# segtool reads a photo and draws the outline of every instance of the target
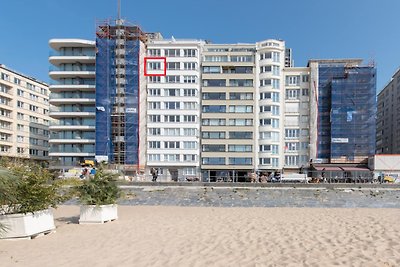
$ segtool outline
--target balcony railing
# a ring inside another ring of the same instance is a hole
[[[69,56],[87,56],[94,57],[95,55],[95,51],[90,51],[78,52],[74,52],[70,51],[66,52],[56,51],[53,50],[49,52],[49,56],[64,56],[68,57]]]

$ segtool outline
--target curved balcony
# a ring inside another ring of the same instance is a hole
[[[49,156],[52,157],[94,157],[95,155],[95,153],[89,152],[49,152]]]
[[[71,111],[51,111],[49,115],[54,118],[72,117],[95,117],[95,112]]]
[[[51,125],[50,127],[49,125],[49,130],[73,130],[90,131],[95,130],[95,126],[85,125]]]
[[[76,103],[85,104],[95,104],[95,99],[93,98],[55,98],[49,100],[49,103],[57,106],[57,104],[72,104]]]
[[[56,144],[94,144],[95,142],[95,140],[93,139],[82,139],[75,138],[71,139],[51,139],[50,138],[49,143]]]

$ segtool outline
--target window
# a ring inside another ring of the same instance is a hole
[[[184,49],[184,56],[187,57],[196,57],[196,49]]]
[[[299,137],[299,131],[300,133],[299,129],[285,129],[285,138],[290,139],[300,138]]]
[[[17,138],[17,142],[19,143],[23,143],[24,141],[24,137],[20,135],[18,135]]]
[[[161,102],[148,102],[149,106],[148,104],[148,108],[152,110],[156,110],[161,109]]]
[[[157,57],[161,56],[161,50],[159,49],[148,49],[148,55],[151,56]]]
[[[196,70],[197,68],[197,63],[195,62],[185,62],[184,65],[184,70]]]
[[[260,98],[261,100],[266,99],[272,99],[273,102],[279,102],[279,93],[277,92],[263,92],[265,93],[260,93]]]
[[[242,56],[230,56],[230,61],[233,62],[253,62],[253,56],[249,55],[244,55]]]
[[[184,118],[184,122],[194,122],[198,121],[196,119],[196,115],[185,115],[183,116]]]
[[[269,72],[271,72],[272,68],[272,66],[270,65],[266,66],[261,66],[260,69],[260,73]]]
[[[302,82],[309,82],[309,75],[302,75]]]
[[[226,125],[226,120],[224,119],[203,119],[202,121],[202,125],[205,126],[222,126]]]
[[[280,62],[280,53],[278,52],[272,52],[272,58],[273,62]]]
[[[195,89],[184,89],[184,96],[197,96],[197,90]]]
[[[148,161],[151,162],[159,162],[160,160],[160,154],[148,154]]]
[[[206,62],[228,62],[228,56],[205,56],[203,61]]]
[[[253,93],[235,93],[231,92],[230,94],[229,92],[229,99],[232,100],[253,100]]]
[[[262,165],[270,165],[271,163],[271,158],[259,158],[259,164]]]
[[[305,96],[309,96],[309,89],[305,88],[303,89],[302,90],[302,95]]]
[[[178,75],[167,75],[166,78],[166,83],[180,83],[180,76]]]
[[[300,149],[304,150],[308,149],[309,145],[309,143],[307,142],[301,142],[300,145]]]
[[[202,132],[202,138],[207,139],[225,139],[225,132]]]
[[[193,75],[184,75],[183,78],[183,82],[186,83],[197,83],[197,76]]]
[[[180,116],[178,115],[165,115],[164,118],[164,122],[180,122]]]
[[[149,79],[148,82],[151,83],[160,83],[161,81],[161,77],[159,76],[149,76],[148,79]]]
[[[244,106],[246,105],[233,105],[229,106],[229,112],[232,113],[252,113],[253,111],[253,106],[248,105]]]
[[[226,106],[224,105],[203,105],[202,110],[202,112],[207,113],[225,113],[226,111]]]
[[[23,154],[24,152],[24,148],[20,147],[17,147],[17,153],[19,154]]]
[[[203,157],[202,160],[202,164],[205,165],[225,165],[225,158],[223,157]]]
[[[148,89],[148,95],[151,96],[160,96],[161,94],[161,89]]]
[[[279,119],[260,119],[260,126],[265,126],[270,125],[274,128],[279,128]]]
[[[26,85],[27,89],[31,90],[35,90],[35,85],[31,84],[27,82]]]
[[[273,106],[267,105],[265,106],[260,106],[260,110],[261,114],[263,112],[271,112],[273,116],[274,115],[279,115],[280,111],[280,110],[279,106]]]
[[[180,160],[180,155],[178,154],[165,154],[164,157],[164,161],[169,162],[176,162]]]
[[[21,80],[15,77],[14,78],[14,83],[18,85],[22,84],[21,83]]]
[[[183,161],[186,162],[196,162],[196,155],[194,154],[184,154],[183,157]]]
[[[203,93],[202,95],[202,99],[207,100],[225,100],[226,98],[226,93],[214,92],[210,93],[206,92],[208,93]]]
[[[288,151],[298,151],[299,149],[299,143],[297,142],[286,142],[285,145],[285,150]]]
[[[180,96],[180,89],[164,89],[164,96]]]
[[[167,49],[163,50],[165,51],[165,56],[168,57],[179,57],[180,55],[180,50],[178,49]]]
[[[164,142],[164,148],[167,149],[179,149],[180,147],[180,142],[174,141],[168,141]]]
[[[280,80],[278,79],[272,79],[272,88],[275,89],[279,89],[280,87]]]
[[[24,125],[20,124],[17,124],[17,131],[24,131]]]
[[[307,129],[301,129],[301,135],[304,136],[308,136],[309,134],[309,130]]]
[[[197,103],[195,102],[184,102],[184,109],[187,110],[196,110],[197,106]]]
[[[24,95],[24,91],[21,89],[17,89],[17,95],[19,96],[23,96]]]
[[[286,99],[293,100],[299,99],[299,95],[300,91],[299,89],[287,89],[286,92]]]
[[[219,145],[212,144],[208,145],[203,145],[202,147],[202,151],[205,152],[225,152],[225,145]]]
[[[193,141],[184,141],[183,143],[184,149],[197,149],[197,142]]]
[[[148,69],[151,70],[161,70],[161,62],[150,62],[146,63],[148,64]]]
[[[161,129],[159,128],[148,128],[149,135],[154,135],[152,136],[157,135],[161,135]]]
[[[221,73],[221,67],[219,66],[204,66],[203,69],[203,73]]]
[[[253,124],[253,119],[229,119],[229,125],[232,126],[252,126]]]
[[[260,82],[260,86],[268,86],[272,84],[272,80],[270,79],[261,79]]]
[[[197,129],[195,128],[184,128],[184,136],[196,136],[197,134]]]
[[[285,85],[290,86],[298,86],[300,83],[300,76],[286,76],[286,81]]]
[[[236,87],[252,87],[253,85],[253,80],[251,79],[230,79],[229,82],[229,86]]]
[[[206,87],[222,87],[226,86],[226,80],[224,79],[206,79],[208,80],[203,80],[203,86]]]
[[[252,152],[252,145],[228,145],[228,151],[231,152]]]
[[[244,157],[230,157],[229,160],[229,165],[252,165],[252,158]]]
[[[180,102],[166,102],[164,103],[165,109],[173,110],[178,109],[180,109]]]
[[[178,128],[165,128],[164,131],[164,135],[167,136],[180,136],[180,129]]]
[[[0,116],[9,117],[11,117],[11,111],[3,109],[0,108]]]
[[[180,68],[180,62],[168,62],[167,65],[167,70],[179,70]]]
[[[279,159],[277,158],[271,158],[271,162],[273,167],[278,167],[279,165]]]
[[[234,131],[230,131],[229,134],[229,139],[252,139],[253,137],[253,132],[248,132]]]
[[[1,79],[6,81],[10,81],[10,76],[9,75],[5,73],[1,73]]]
[[[272,68],[272,74],[278,76],[280,75],[280,67],[275,65],[273,65]]]
[[[285,165],[290,166],[296,166],[298,165],[298,161],[299,157],[297,156],[285,156]]]
[[[38,101],[39,96],[38,98],[38,96],[34,94],[30,94],[30,99],[34,101]]]
[[[23,108],[24,107],[24,103],[21,101],[17,101],[17,107],[19,108]]]

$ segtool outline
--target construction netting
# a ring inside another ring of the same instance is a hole
[[[318,158],[329,159],[331,163],[360,163],[366,161],[369,156],[374,155],[375,151],[376,107],[376,69],[372,66],[355,66],[320,64],[319,69],[318,128],[318,148],[317,152]]]

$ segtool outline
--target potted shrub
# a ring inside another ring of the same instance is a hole
[[[90,177],[83,181],[82,185],[78,186],[77,188],[78,197],[81,204],[80,209],[80,217],[79,222],[80,224],[95,223],[102,223],[115,220],[118,218],[117,209],[117,200],[121,195],[121,191],[118,187],[116,181],[116,175],[106,171],[103,164],[96,171],[93,177]]]
[[[16,164],[0,169],[0,224],[2,228],[1,238],[12,238],[33,237],[42,233],[48,233],[55,229],[53,215],[50,207],[54,208],[65,199],[60,191],[61,183],[54,181],[52,176],[49,171],[37,165],[28,165]]]

